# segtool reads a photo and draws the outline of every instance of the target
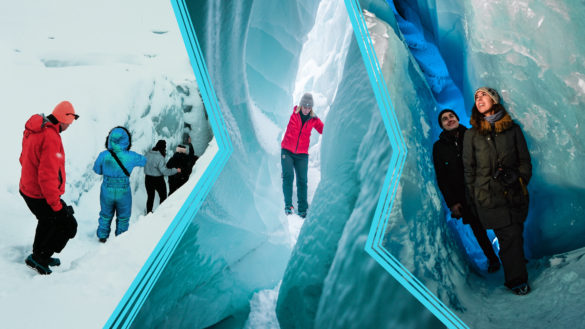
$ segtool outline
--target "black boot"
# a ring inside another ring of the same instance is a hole
[[[517,295],[527,295],[531,290],[530,286],[526,283],[523,283],[519,285],[511,288],[510,289]]]
[[[34,259],[32,254],[26,258],[25,263],[25,264],[34,269],[40,274],[43,275],[47,275],[53,273],[50,269],[47,264],[42,264],[38,262]]]

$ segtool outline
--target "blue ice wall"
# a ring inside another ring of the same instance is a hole
[[[242,326],[249,309],[249,301],[254,291],[275,287],[282,276],[291,250],[285,239],[274,237],[283,229],[277,215],[282,213],[279,156],[268,154],[260,145],[251,114],[253,104],[267,117],[286,119],[290,114],[291,107],[290,100],[303,39],[312,26],[318,3],[311,1],[297,3],[260,0],[244,2],[192,1],[187,4],[234,148],[229,160],[134,322],[133,327],[173,327],[205,328],[220,323],[234,327]],[[263,142],[279,144],[277,139]],[[272,95],[269,105],[267,95]]]
[[[264,115],[284,126],[291,107],[288,103],[304,35],[310,30],[317,4],[311,1],[293,4],[265,0],[243,4],[234,2],[197,2],[191,14],[234,146],[234,153],[137,318],[134,327],[207,327],[215,324],[236,327],[246,318],[249,297],[254,290],[273,287],[283,277],[277,312],[282,328],[402,328],[441,327],[440,323],[366,253],[364,247],[391,152],[388,140],[355,43],[348,56],[342,85],[328,115],[321,148],[322,180],[314,196],[311,211],[287,266],[290,249],[269,237],[281,227],[274,214],[281,213],[280,170],[278,156],[269,155],[259,144],[258,128],[251,118],[254,105]],[[527,229],[528,247],[533,256],[574,249],[583,244],[583,171],[584,143],[582,129],[585,88],[583,27],[584,7],[572,3],[527,1],[515,6],[500,2],[495,6],[479,1],[419,1],[410,3],[418,12],[422,24],[435,38],[454,82],[462,89],[469,110],[473,90],[480,85],[490,85],[502,91],[504,102],[526,133],[533,158],[535,176],[529,187],[533,201]],[[497,275],[484,280],[471,272],[445,225],[430,155],[433,138],[430,127],[436,123],[433,95],[421,71],[402,40],[393,15],[383,11],[382,1],[365,1],[363,6],[387,21],[388,50],[385,54],[382,69],[409,152],[383,244],[437,296],[471,326],[500,327],[509,319],[484,307],[512,299],[498,290],[504,278]],[[517,305],[522,322],[538,320],[530,312],[547,313],[518,305],[514,300],[507,305]],[[531,276],[550,267],[545,260],[537,271],[531,266]],[[540,287],[539,300],[547,300],[543,282]],[[576,276],[567,271],[564,281]]]
[[[529,186],[532,202],[526,228],[527,253],[534,258],[568,251],[584,246],[585,222],[578,219],[585,217],[585,176],[581,164],[585,159],[585,138],[582,127],[585,117],[583,110],[585,102],[585,37],[582,32],[585,28],[585,6],[572,1],[541,2],[535,0],[489,4],[479,1],[400,0],[396,2],[405,3],[418,12],[422,22],[434,37],[452,76],[463,92],[468,114],[473,104],[473,91],[480,86],[489,85],[500,91],[505,106],[524,130],[533,161],[533,178]]]
[[[365,83],[368,79],[358,47],[354,39],[348,54],[342,82],[338,93],[329,113],[321,148],[321,166],[322,178],[312,203],[311,214],[304,224],[281,285],[277,307],[277,314],[281,328],[408,328],[441,327],[441,323],[417,301],[363,250],[391,154],[390,144],[370,85]],[[403,49],[402,55],[408,55]]]

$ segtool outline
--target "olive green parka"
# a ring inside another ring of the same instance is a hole
[[[527,217],[529,197],[526,188],[532,174],[532,168],[530,156],[524,136],[520,127],[513,122],[509,114],[505,113],[503,117],[493,125],[484,120],[480,122],[471,121],[472,128],[465,133],[463,151],[464,179],[473,203],[476,207],[480,221],[486,229],[495,229],[507,226],[512,223],[523,222]],[[498,162],[502,166],[512,169],[519,177],[514,184],[506,185],[494,177],[498,167]]]

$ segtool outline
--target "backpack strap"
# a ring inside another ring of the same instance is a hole
[[[129,177],[130,175],[130,174],[127,170],[123,165],[119,158],[117,157],[116,153],[111,150],[108,149],[108,150],[112,156],[116,161],[120,167],[123,171],[125,175]]]

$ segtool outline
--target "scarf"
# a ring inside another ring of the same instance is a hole
[[[491,124],[494,124],[502,118],[503,118],[506,113],[504,112],[506,111],[500,111],[490,116],[485,116],[484,119]]]

